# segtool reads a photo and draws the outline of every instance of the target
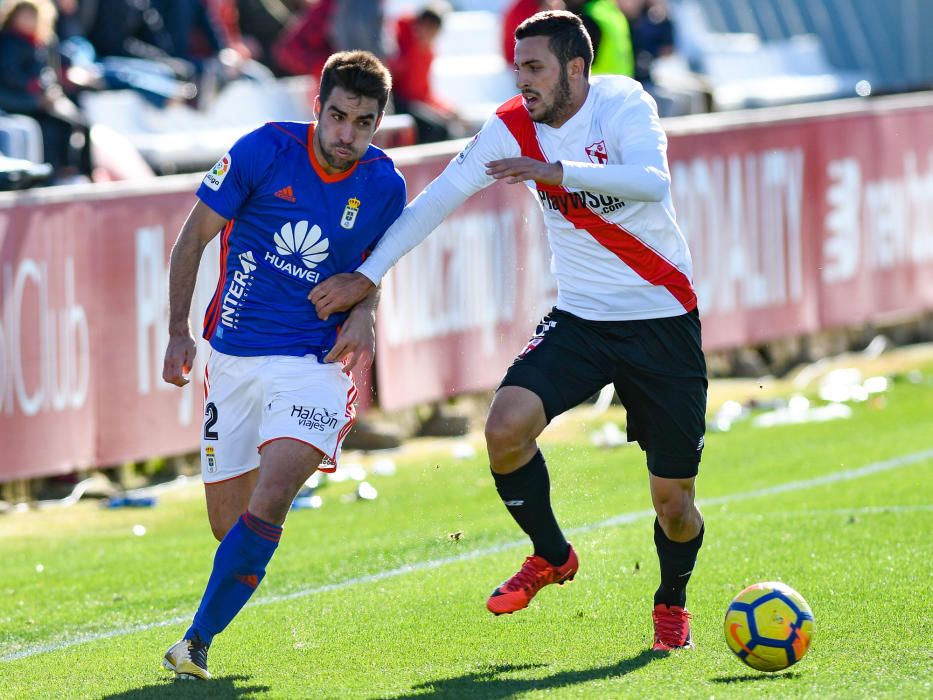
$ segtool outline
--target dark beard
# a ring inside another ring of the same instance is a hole
[[[565,115],[571,108],[571,90],[565,64],[561,69],[557,89],[555,93],[553,102],[545,112],[538,118],[533,121],[550,125],[562,122]]]
[[[340,171],[347,171],[356,161],[352,159],[348,160],[340,160],[335,158],[325,147],[318,131],[316,130],[314,135],[324,159],[331,168]]]

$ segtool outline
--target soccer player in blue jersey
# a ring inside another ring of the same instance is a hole
[[[205,372],[205,419],[202,438],[202,468],[210,525],[219,543],[208,584],[190,628],[164,655],[163,665],[178,677],[208,679],[207,651],[215,636],[225,629],[259,585],[280,538],[285,517],[298,490],[316,470],[334,471],[344,438],[354,422],[356,391],[350,370],[372,360],[375,293],[348,312],[320,319],[307,295],[328,276],[355,269],[402,211],[406,201],[405,181],[385,153],[370,144],[382,118],[391,87],[389,71],[371,53],[356,51],[333,54],[323,69],[314,123],[269,123],[242,137],[205,177],[197,193],[198,199],[176,241],[171,258],[169,338],[162,375],[167,383],[186,385],[196,349],[187,320],[199,262],[205,245],[222,230],[219,283],[204,320],[204,336],[213,347]]]

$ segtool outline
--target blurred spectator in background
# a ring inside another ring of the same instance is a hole
[[[383,8],[381,0],[311,0],[304,13],[295,18],[275,42],[271,51],[276,65],[285,74],[319,76],[327,58],[334,52],[349,50],[366,50],[378,56],[383,56],[382,36]]]
[[[194,65],[171,56],[171,38],[165,30],[161,15],[146,0],[67,0],[57,0],[60,11],[58,26],[62,29],[60,51],[63,60],[65,89],[72,93],[82,89],[133,89],[158,108],[173,100],[188,100],[196,95],[196,88],[190,81],[195,75]]]
[[[379,57],[386,56],[383,41],[384,10],[382,0],[337,0],[331,31],[331,39],[336,51],[365,50]]]
[[[169,42],[168,53],[174,57],[197,65],[207,58],[218,54],[225,46],[222,42],[220,28],[214,17],[209,14],[204,0],[153,0],[153,6],[161,16]]]
[[[272,46],[276,40],[291,20],[292,13],[288,6],[279,0],[238,0],[237,7],[239,18],[239,26],[247,36],[247,41],[253,40],[259,48],[258,57],[269,66],[275,65],[272,56]]]
[[[237,21],[235,0],[153,0],[162,17],[171,42],[171,55],[195,67],[199,82],[199,104],[203,106],[211,101],[225,84],[240,77],[261,80],[274,78],[270,70],[252,60],[252,54],[240,37]],[[226,26],[220,19],[226,15]]]
[[[54,31],[56,9],[50,0],[5,0],[0,6],[0,110],[31,117],[39,124],[43,137],[44,159],[53,166],[55,177],[60,180],[78,175],[89,175],[91,170],[89,136],[86,121],[77,106],[65,96],[58,75],[59,64]]]
[[[591,69],[591,74],[616,74],[634,77],[634,57],[628,21],[619,6],[617,0],[566,0],[566,8],[580,17],[592,41],[594,52],[594,59]]]
[[[666,0],[620,0],[620,5],[629,22],[635,63],[633,76],[649,90],[651,86],[651,66],[656,58],[672,54],[674,50],[674,28],[668,13]]]
[[[454,108],[433,92],[430,79],[430,72],[434,57],[433,45],[442,27],[443,17],[449,9],[445,4],[430,4],[416,14],[399,17],[396,26],[397,54],[386,62],[393,76],[393,93],[396,113],[408,113],[415,119],[419,143],[439,141],[463,135],[465,131]]]
[[[205,0],[207,4],[207,13],[214,21],[215,30],[218,34],[221,44],[234,52],[243,60],[248,60],[261,57],[262,51],[258,44],[244,36],[241,29],[239,10],[237,0]]]
[[[130,57],[158,61],[170,66],[175,74],[188,73],[183,77],[192,77],[193,68],[178,61],[172,61],[172,39],[166,29],[161,15],[149,0],[81,0],[82,11],[88,14],[88,22],[86,35],[99,57]]]
[[[283,73],[291,75],[310,75],[319,76],[327,59],[333,51],[329,36],[337,0],[311,0],[303,14],[296,16],[275,41],[272,48],[272,56],[276,66]]]
[[[77,0],[55,0],[54,4],[57,11],[54,32],[59,42],[64,41],[73,36],[84,36],[84,30]]]
[[[564,9],[564,2],[560,0],[514,0],[503,12],[502,37],[502,44],[503,56],[506,62],[507,66],[511,67],[514,63],[514,53],[515,41],[514,32],[520,23],[540,11]]]

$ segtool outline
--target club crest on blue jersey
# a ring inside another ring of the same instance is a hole
[[[354,227],[361,203],[357,198],[351,197],[348,201],[343,213],[340,224],[342,228],[350,230]]]

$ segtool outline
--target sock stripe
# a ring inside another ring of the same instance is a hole
[[[241,516],[244,525],[256,534],[265,539],[279,543],[282,531],[282,527],[276,526],[253,515],[247,511]]]
[[[281,534],[282,528],[274,526],[248,513],[244,516],[244,523],[252,530],[258,534],[274,537],[277,537]]]

